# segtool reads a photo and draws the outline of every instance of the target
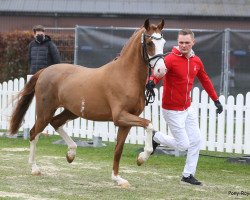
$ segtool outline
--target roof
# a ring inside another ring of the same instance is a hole
[[[0,0],[0,13],[23,13],[30,14],[34,13],[57,14],[75,14],[79,15],[88,14],[115,15],[135,15],[178,16],[195,16],[218,17],[250,17],[250,0],[174,0],[124,0]]]

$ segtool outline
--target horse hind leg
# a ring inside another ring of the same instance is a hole
[[[36,145],[38,141],[39,137],[40,134],[43,130],[48,124],[49,123],[40,118],[38,118],[35,123],[35,124],[31,130],[30,133],[30,149],[29,160],[29,164],[31,164],[32,171],[31,172],[32,175],[40,175],[41,173],[40,169],[39,168],[36,163],[35,158],[36,149]]]
[[[73,114],[73,113],[66,109],[65,110],[56,116],[53,117],[50,123],[51,125],[60,135],[66,143],[68,146],[68,151],[66,155],[66,158],[69,163],[73,162],[74,159],[76,154],[76,150],[77,146],[75,142],[71,139],[63,128],[63,126],[67,121],[72,120],[77,118],[79,117]]]
[[[31,172],[32,175],[40,175],[41,173],[39,167],[37,165],[35,160],[36,146],[37,143],[39,138],[39,133],[35,138],[34,140],[30,141],[30,148],[29,159],[29,163],[31,166],[32,171]]]

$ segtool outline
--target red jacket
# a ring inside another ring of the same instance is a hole
[[[178,49],[178,47],[174,47],[169,55],[165,56],[165,63],[167,68],[167,72],[164,78],[163,86],[164,86],[163,92],[162,105],[163,108],[169,110],[179,110],[179,111],[187,109],[191,105],[191,100],[190,93],[192,89],[195,77],[197,76],[203,87],[214,102],[218,97],[211,81],[205,71],[204,66],[202,62],[199,57],[195,55],[192,50],[190,58],[186,58],[184,54],[183,56]],[[155,84],[156,84],[161,80],[154,77],[149,78],[154,80]]]

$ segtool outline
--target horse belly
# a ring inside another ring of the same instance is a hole
[[[64,97],[62,102],[65,102],[61,105],[76,115],[83,118],[96,121],[111,121],[112,119],[112,115],[109,106],[103,97],[101,96],[90,94],[86,94],[82,92],[74,94],[71,93],[71,95],[67,97]],[[99,93],[94,93],[97,94]]]
[[[82,107],[80,111],[82,117],[86,119],[97,121],[112,121],[112,115],[111,111],[109,107],[106,103],[101,101],[102,100],[97,101],[93,100],[90,102],[88,101],[84,103],[82,103]]]

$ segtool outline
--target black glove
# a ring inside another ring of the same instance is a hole
[[[223,107],[219,100],[215,100],[217,101],[214,101],[215,106],[217,107],[216,111],[219,115],[223,110]]]
[[[150,91],[152,91],[154,89],[155,85],[155,84],[153,80],[149,80],[146,85],[146,89]]]

